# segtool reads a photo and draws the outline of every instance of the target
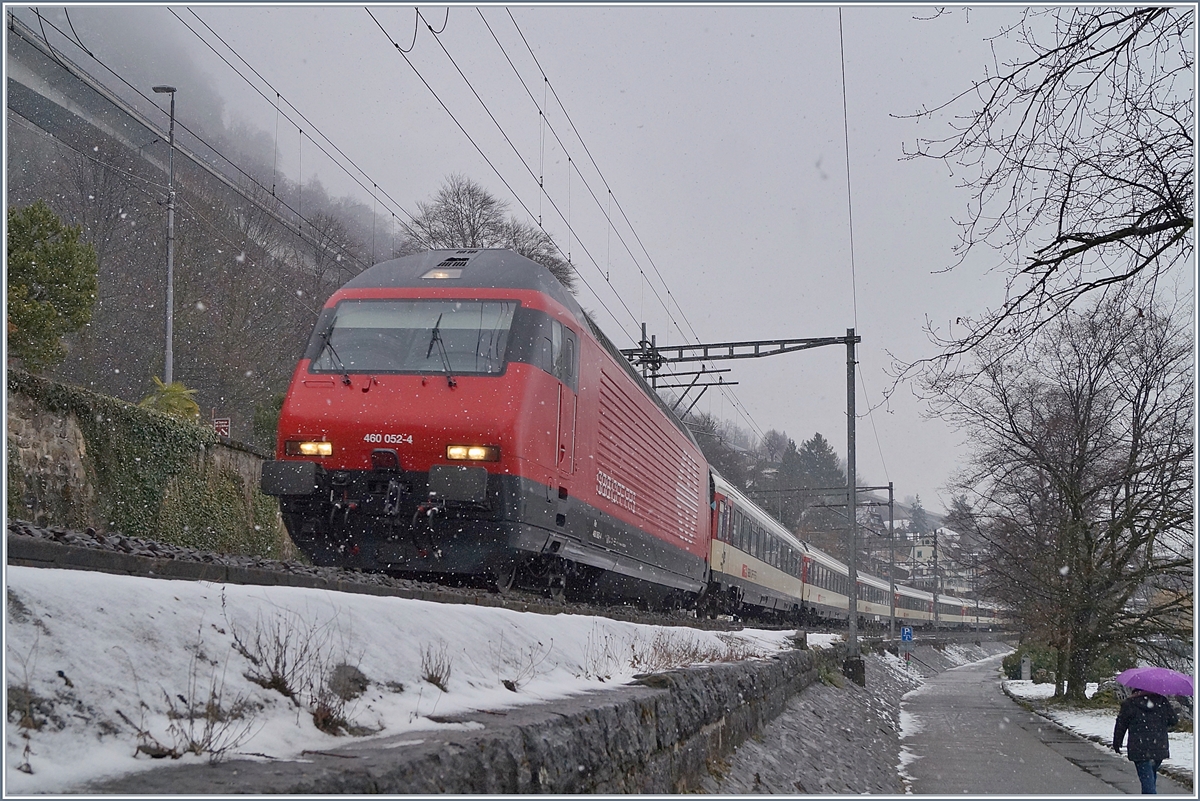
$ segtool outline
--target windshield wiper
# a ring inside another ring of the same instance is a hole
[[[350,377],[337,353],[333,346],[331,339],[332,335],[332,330],[326,337],[324,345],[321,351],[318,355],[318,360],[327,348],[331,354],[338,368],[342,373],[342,384],[349,386],[352,384]]]
[[[447,378],[448,386],[452,388],[456,386],[456,380],[452,374],[448,356],[444,343],[440,334],[440,322],[443,315],[440,313],[431,334],[431,337],[427,351],[426,359],[430,358],[435,342],[437,344],[444,371]]]

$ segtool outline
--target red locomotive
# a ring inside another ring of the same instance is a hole
[[[690,433],[670,414],[564,287],[543,267],[508,250],[442,250],[376,264],[343,286],[327,301],[291,382],[280,417],[275,461],[263,465],[263,492],[278,496],[290,537],[316,563],[394,572],[486,576],[503,590],[515,582],[542,586],[553,594],[634,596],[649,601],[684,601],[704,590],[708,578],[710,485],[707,463]]]

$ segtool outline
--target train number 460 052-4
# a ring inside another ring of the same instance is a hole
[[[370,443],[395,444],[413,444],[413,436],[410,434],[401,434],[391,433],[387,434],[375,433],[369,433],[364,436],[364,441]]]

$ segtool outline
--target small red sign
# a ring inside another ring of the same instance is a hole
[[[230,438],[231,419],[227,418],[215,418],[211,421],[215,431],[218,436],[226,438]]]

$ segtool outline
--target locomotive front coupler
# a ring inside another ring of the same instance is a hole
[[[399,516],[406,491],[405,487],[398,478],[393,477],[388,479],[386,494],[383,506],[383,515],[390,518],[395,518]]]
[[[426,518],[428,528],[432,529],[433,522],[436,515],[440,514],[444,515],[446,511],[446,500],[430,496],[429,500],[418,505],[414,513],[412,520],[413,527],[416,527],[419,519],[423,516]]]

